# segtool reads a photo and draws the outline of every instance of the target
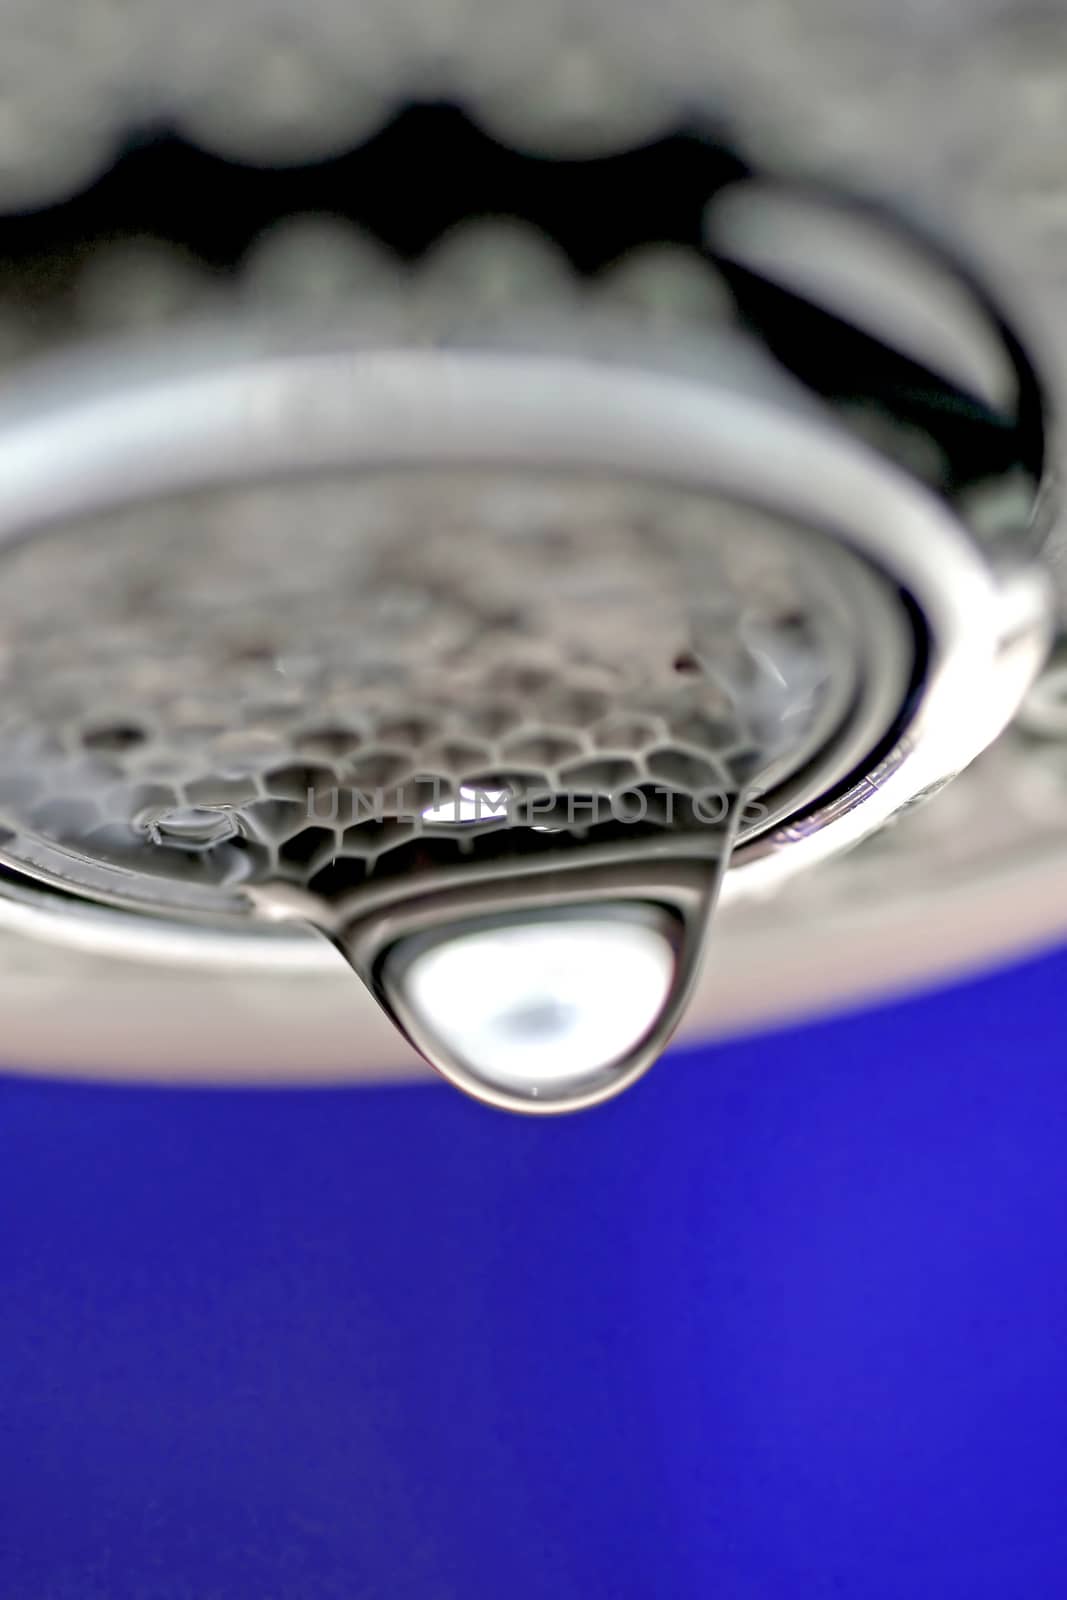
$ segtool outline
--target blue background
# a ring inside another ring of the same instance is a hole
[[[710,1600],[1042,1600],[1067,1594],[1067,1083],[1062,1018],[1067,956],[1059,954],[942,994],[791,1032],[674,1055],[618,1104],[565,1121],[525,1122],[483,1110],[436,1086],[352,1092],[197,1093],[115,1089],[7,1079],[0,1082],[0,1592],[6,1600],[447,1600]]]

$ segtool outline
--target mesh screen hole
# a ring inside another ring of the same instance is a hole
[[[134,724],[117,722],[102,725],[84,730],[81,737],[83,746],[88,750],[106,752],[122,752],[144,744],[147,738],[146,730]]]

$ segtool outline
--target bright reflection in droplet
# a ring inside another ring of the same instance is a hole
[[[665,932],[646,918],[597,912],[586,915],[533,920],[458,934],[421,952],[405,967],[403,993],[427,1041],[436,1041],[449,1055],[490,1082],[530,1093],[536,1088],[557,1092],[627,1058],[659,1019],[672,988],[676,955]]]

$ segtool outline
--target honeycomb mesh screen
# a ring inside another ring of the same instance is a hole
[[[846,719],[855,688],[858,623],[840,594],[820,580],[810,541],[758,514],[675,489],[616,481],[416,471],[218,490],[142,505],[34,536],[1,558],[0,822],[5,860],[81,890],[147,904],[231,908],[242,885],[282,880],[331,895],[376,874],[497,848],[501,833],[533,850],[611,823],[597,804],[624,790],[642,795],[644,828],[685,827],[695,800],[732,796],[761,776],[769,804],[793,782]],[[525,795],[532,809],[520,831],[507,805]],[[568,796],[585,806],[578,828]]]

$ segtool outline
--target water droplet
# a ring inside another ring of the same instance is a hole
[[[406,957],[400,949],[398,988],[417,1023],[419,1035],[493,1089],[521,1098],[547,1088],[555,1100],[566,1099],[571,1088],[580,1093],[605,1070],[626,1062],[659,1020],[675,982],[676,954],[666,929],[636,907],[616,907],[614,912],[592,908],[579,915],[537,916],[474,929],[468,926]]]
[[[240,831],[237,818],[229,808],[191,806],[171,809],[148,820],[144,826],[153,843],[193,851],[207,850],[237,837]]]

